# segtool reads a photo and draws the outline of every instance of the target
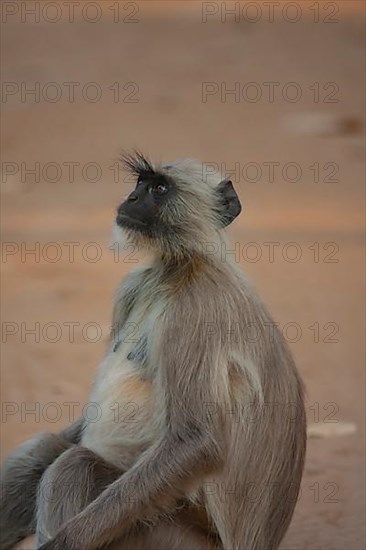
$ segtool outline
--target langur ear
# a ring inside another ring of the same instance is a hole
[[[242,209],[238,196],[233,186],[232,181],[228,179],[224,179],[216,188],[216,193],[218,197],[219,201],[219,212],[221,220],[223,227],[228,226],[240,213]]]

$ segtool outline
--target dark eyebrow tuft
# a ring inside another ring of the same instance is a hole
[[[120,159],[125,168],[131,173],[135,175],[140,179],[144,179],[146,178],[155,176],[156,172],[152,164],[142,153],[138,151],[131,152],[133,153],[124,152],[120,155]]]

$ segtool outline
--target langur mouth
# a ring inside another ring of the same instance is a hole
[[[118,213],[116,219],[116,223],[119,227],[123,228],[139,230],[137,229],[146,229],[148,225],[144,222],[138,219],[132,217],[124,213]]]

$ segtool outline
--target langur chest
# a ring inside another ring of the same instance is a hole
[[[146,311],[137,310],[129,318],[121,329],[113,335],[110,347],[98,371],[89,400],[93,405],[91,409],[97,413],[99,417],[87,422],[82,441],[82,445],[87,446],[111,462],[124,468],[130,467],[138,457],[153,441],[159,431],[159,416],[157,412],[156,401],[154,390],[153,370],[149,362],[147,344],[152,320]]]

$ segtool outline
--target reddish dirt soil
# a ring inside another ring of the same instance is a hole
[[[364,411],[364,167],[364,81],[360,74],[364,63],[362,3],[337,2],[339,23],[328,23],[313,23],[308,3],[300,3],[307,15],[294,25],[277,16],[275,23],[221,22],[219,16],[202,24],[200,1],[167,9],[140,1],[136,24],[114,23],[104,1],[103,18],[93,25],[76,17],[75,23],[21,23],[17,17],[2,26],[3,81],[30,84],[56,82],[62,87],[62,98],[54,103],[41,96],[39,103],[16,92],[3,103],[2,133],[4,162],[17,163],[19,171],[2,179],[2,238],[5,246],[2,262],[2,455],[38,431],[59,429],[68,423],[68,402],[77,402],[75,413],[80,412],[108,337],[113,292],[120,279],[133,267],[135,258],[122,251],[118,262],[108,247],[115,207],[131,185],[126,181],[115,182],[112,167],[121,148],[139,147],[154,159],[166,161],[188,156],[231,168],[240,163],[241,175],[234,180],[245,209],[229,230],[241,264],[253,280],[288,339],[307,388],[307,413],[309,422],[320,427],[321,438],[310,438],[302,490],[291,527],[281,547],[285,550],[365,550]],[[228,89],[254,81],[263,96],[256,102],[215,94],[202,101],[202,82],[225,83]],[[38,161],[42,172],[47,163],[57,163],[62,172],[57,182],[52,167],[35,182],[33,176],[20,177]],[[95,104],[82,98],[81,89],[87,82],[96,82],[103,93]],[[101,178],[96,183],[87,182],[80,169],[90,161],[100,164]],[[302,95],[297,102],[286,101],[281,94],[289,82],[295,82]],[[69,102],[63,82],[79,82],[74,102]],[[302,173],[298,182],[290,182],[295,177],[286,163],[296,163]],[[268,180],[268,162],[276,162],[274,182]],[[275,99],[269,102],[267,82],[275,82]],[[69,176],[66,163],[76,162],[74,182]],[[122,101],[114,103],[115,82],[119,82]],[[340,435],[344,424],[349,422],[354,433]],[[76,243],[73,262],[69,256],[70,242]],[[276,243],[272,260],[269,255],[269,242]],[[40,247],[33,256],[24,250]],[[258,164],[262,174],[254,181]],[[74,322],[74,339],[68,336]]]

